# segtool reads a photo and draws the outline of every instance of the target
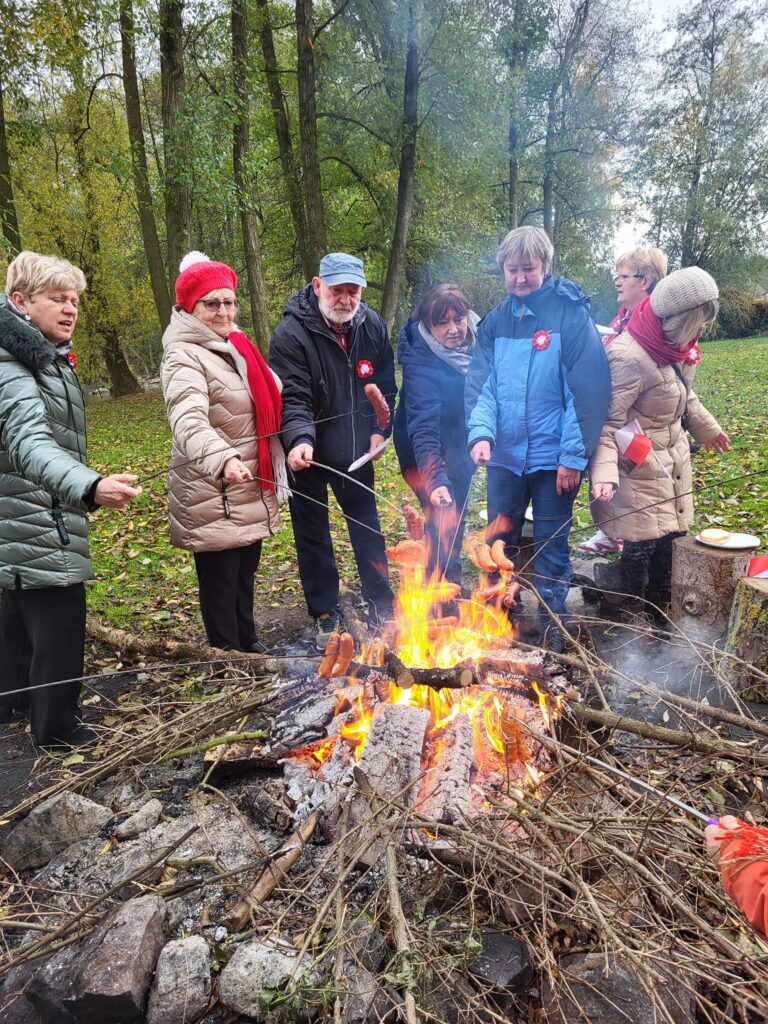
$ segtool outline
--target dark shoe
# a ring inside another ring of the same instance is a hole
[[[571,586],[581,588],[584,601],[588,603],[597,604],[600,598],[600,593],[595,587],[595,581],[591,578],[584,574],[578,573],[572,573],[571,578]]]
[[[0,707],[0,724],[8,724],[12,721],[14,714],[14,709],[5,707]]]
[[[625,599],[625,588],[618,564],[614,562],[606,563],[597,562],[594,566],[594,574],[595,586],[600,598],[612,605],[621,605]]]
[[[366,616],[368,624],[372,629],[380,629],[391,623],[395,617],[392,605],[377,606],[372,600],[369,599]]]
[[[552,653],[557,654],[563,653],[566,643],[566,636],[562,630],[552,622],[543,631],[541,642],[541,647]]]
[[[343,632],[347,629],[340,611],[337,608],[335,611],[322,614],[315,619],[316,628],[315,647],[319,652],[324,653],[331,633],[336,632]]]
[[[249,653],[259,654],[263,654],[267,652],[267,647],[257,639],[247,648]]]
[[[40,748],[50,751],[58,751],[94,745],[98,742],[99,738],[95,732],[84,725],[80,723],[66,739],[62,739],[55,737],[44,743],[39,743]]]

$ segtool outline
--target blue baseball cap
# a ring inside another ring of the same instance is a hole
[[[326,285],[335,285],[347,283],[368,287],[364,272],[363,262],[359,259],[346,253],[329,253],[322,258],[319,269],[319,277]]]

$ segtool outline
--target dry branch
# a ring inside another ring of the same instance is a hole
[[[727,740],[716,742],[698,733],[662,727],[608,711],[602,711],[571,702],[570,708],[576,718],[613,731],[617,730],[628,732],[664,743],[687,748],[720,758],[734,758],[764,767],[768,765],[768,753],[741,745]]]

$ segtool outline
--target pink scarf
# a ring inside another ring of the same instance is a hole
[[[254,405],[258,452],[258,469],[262,491],[275,491],[275,480],[270,450],[270,439],[280,431],[282,410],[282,399],[274,377],[259,351],[242,331],[232,331],[226,339],[240,358],[235,360],[252,398]],[[244,375],[241,368],[241,359],[245,371]]]
[[[649,295],[635,307],[630,316],[626,329],[638,343],[658,365],[671,365],[677,362],[691,361],[688,353],[696,343],[696,338],[683,348],[676,347],[668,340],[663,332],[661,319],[653,311]]]

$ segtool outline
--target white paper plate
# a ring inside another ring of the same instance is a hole
[[[759,547],[759,538],[749,534],[741,533],[731,533],[727,541],[721,543],[717,543],[703,539],[699,534],[695,538],[698,542],[710,547],[724,549],[753,549]]]
[[[530,522],[533,522],[533,513],[532,506],[529,505],[526,510],[525,515],[525,519]],[[478,516],[483,520],[487,522],[488,520],[488,514],[487,508],[479,511]]]

